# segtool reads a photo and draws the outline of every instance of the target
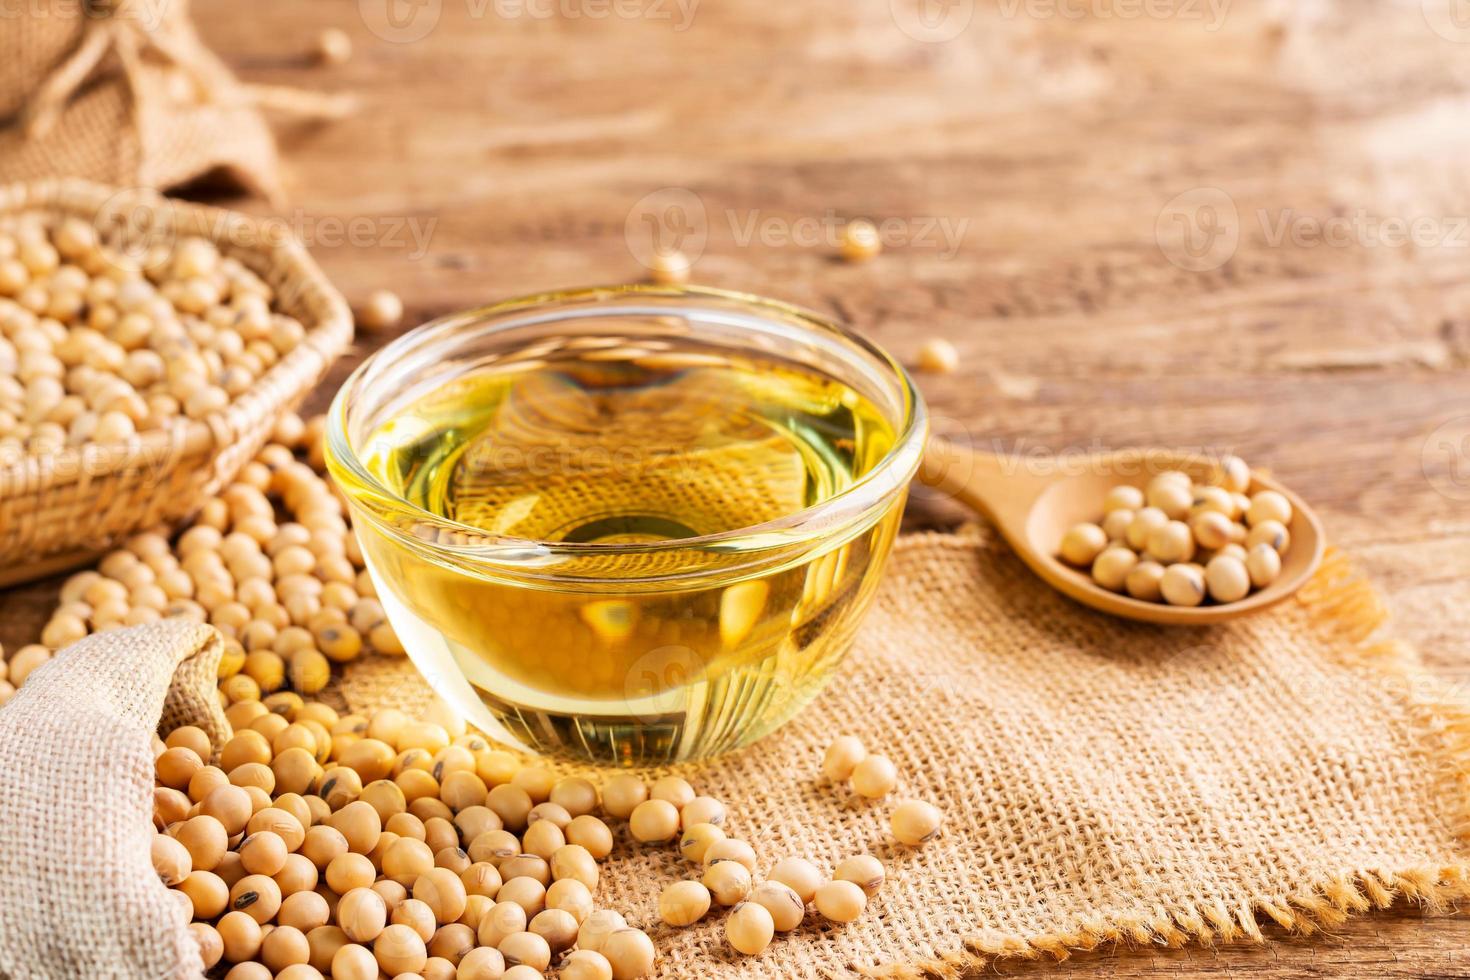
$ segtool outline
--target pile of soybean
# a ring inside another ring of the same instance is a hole
[[[615,822],[626,820],[634,846],[675,846],[700,875],[664,887],[657,906],[663,922],[681,928],[702,920],[715,905],[731,909],[724,932],[732,949],[754,956],[804,921],[809,903],[829,922],[856,921],[887,876],[880,860],[864,853],[842,861],[830,878],[804,857],[785,857],[756,885],[757,855],[749,843],[726,835],[727,806],[674,775],[648,783],[632,775],[614,775],[600,787],[580,776],[563,777],[496,748],[437,702],[422,721],[390,708],[364,718],[285,692],[233,701],[225,711],[235,733],[217,752],[201,728],[181,726],[156,743],[152,862],[162,881],[172,888],[210,969],[227,964],[226,980],[378,980],[534,980],[551,972],[566,980],[632,980],[652,974],[658,954],[649,936],[597,901],[602,862],[615,851]],[[846,736],[829,749],[822,768],[833,781],[850,780],[858,795],[879,799],[897,785],[893,765]],[[919,846],[938,836],[943,818],[931,803],[909,800],[892,810],[891,827],[900,844]]]
[[[1289,547],[1293,509],[1285,495],[1269,489],[1247,495],[1252,480],[1250,468],[1239,457],[1227,456],[1219,462],[1212,480],[1198,484],[1182,471],[1168,471],[1151,478],[1145,490],[1131,485],[1117,485],[1104,497],[1102,522],[1075,524],[1064,536],[1059,549],[1063,561],[1090,570],[1092,579],[1103,587],[1145,601],[1197,607],[1208,599],[1218,603],[1234,603],[1271,584],[1280,574],[1282,557]]]

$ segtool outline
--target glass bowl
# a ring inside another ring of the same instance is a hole
[[[708,757],[746,744],[778,728],[813,698],[838,667],[875,592],[927,434],[926,408],[902,367],[875,345],[814,314],[774,300],[703,288],[618,286],[534,295],[447,317],[406,333],[367,359],[343,385],[330,410],[326,451],[329,469],[349,502],[364,556],[390,621],[430,686],[488,735],[528,750],[615,765],[641,765]]]

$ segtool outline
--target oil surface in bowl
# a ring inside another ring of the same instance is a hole
[[[677,540],[737,530],[788,516],[840,493],[880,462],[893,445],[894,429],[873,404],[844,384],[786,362],[739,360],[708,352],[589,347],[464,375],[409,401],[362,441],[363,463],[390,491],[422,509],[494,536],[528,539],[523,561],[449,562],[394,542],[366,524],[363,544],[397,628],[424,672],[438,671],[483,726],[485,710],[518,741],[538,749],[620,762],[650,762],[715,754],[758,737],[786,720],[808,700],[845,651],[897,526],[902,495],[874,521],[678,547]],[[550,569],[530,541],[612,545],[557,558]]]

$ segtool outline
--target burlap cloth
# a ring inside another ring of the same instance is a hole
[[[193,27],[188,0],[23,0],[6,5],[0,37],[0,183],[73,175],[109,185],[169,189],[217,171],[248,190],[281,199],[277,145],[259,109],[265,107],[310,117],[338,117],[351,109],[351,100],[294,89],[245,85],[207,48]]]
[[[34,672],[20,693],[0,711],[0,976],[17,980],[121,977],[157,980],[199,976],[203,964],[178,904],[160,882],[151,863],[153,768],[150,736],[155,727],[199,724],[218,743],[230,733],[214,691],[222,644],[213,628],[166,620],[128,630],[86,637]]]
[[[1405,647],[1380,637],[1381,603],[1340,557],[1333,557],[1297,600],[1272,612],[1208,630],[1169,629],[1124,623],[1073,605],[1037,581],[1008,550],[977,533],[902,539],[878,599],[840,678],[797,720],[758,746],[683,773],[731,806],[729,830],[753,844],[764,865],[791,853],[826,865],[868,849],[888,865],[889,880],[860,921],[843,928],[810,920],[755,959],[729,953],[718,916],[685,931],[656,926],[656,896],[664,883],[689,872],[666,850],[623,846],[603,874],[599,899],[650,930],[660,951],[660,977],[722,980],[726,978],[955,975],[1000,956],[1062,955],[1112,941],[1167,943],[1261,938],[1264,921],[1308,932],[1405,896],[1434,911],[1470,890],[1465,804],[1470,715]],[[162,917],[162,887],[144,870],[148,829],[146,724],[163,702],[161,673],[174,660],[116,634],[84,642],[40,671],[0,716],[0,967],[20,978],[78,975],[50,967],[70,944],[130,949],[137,976],[173,976],[183,955],[179,928],[144,927],[140,909]],[[948,815],[943,837],[919,851],[896,848],[885,829],[890,804],[854,800],[819,777],[821,752],[837,733],[854,733],[898,763],[905,793],[930,798]],[[428,695],[406,661],[357,664],[331,695],[356,709],[421,703]],[[80,884],[58,892],[75,854],[117,854],[107,890]],[[76,660],[83,646],[107,677],[81,677]],[[34,787],[73,777],[82,781],[62,796]],[[97,767],[98,743],[110,741],[111,766]],[[86,916],[80,929],[57,920]]]

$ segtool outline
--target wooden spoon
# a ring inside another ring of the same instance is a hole
[[[1211,482],[1218,462],[1210,457],[1150,449],[1071,457],[1032,458],[1023,454],[1005,455],[967,449],[937,438],[930,440],[919,476],[921,482],[949,494],[989,518],[1026,564],[1051,586],[1082,603],[1112,615],[1159,624],[1211,624],[1259,611],[1290,596],[1308,580],[1322,561],[1326,539],[1319,519],[1297,496],[1274,481],[1253,472],[1249,494],[1268,489],[1282,493],[1291,503],[1290,542],[1277,580],[1237,602],[1186,607],[1143,601],[1101,588],[1086,571],[1066,564],[1057,557],[1061,540],[1070,527],[1081,522],[1100,522],[1104,497],[1111,487],[1126,483],[1143,489],[1152,477],[1167,470],[1181,470],[1198,482]]]

